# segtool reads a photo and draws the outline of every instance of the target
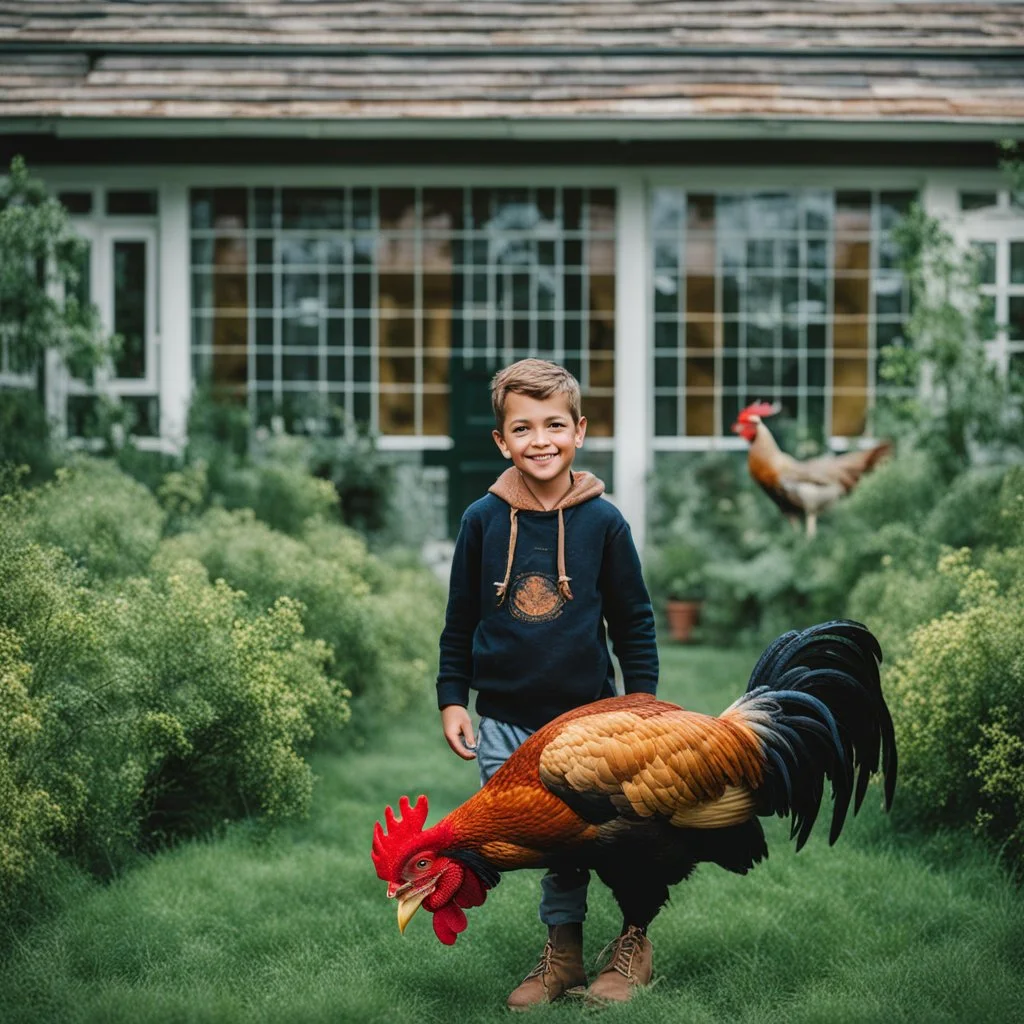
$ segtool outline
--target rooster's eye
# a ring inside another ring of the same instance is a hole
[[[416,862],[415,867],[421,870],[426,868],[429,864],[429,859],[423,858]]]

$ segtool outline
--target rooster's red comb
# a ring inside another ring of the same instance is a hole
[[[751,416],[757,416],[761,418],[775,415],[781,411],[781,405],[778,403],[769,403],[761,401],[757,401],[748,406],[741,411],[738,416],[738,422],[748,422]]]
[[[402,796],[399,801],[399,815],[397,818],[390,806],[386,807],[384,816],[387,832],[381,825],[379,821],[375,823],[371,856],[379,877],[387,881],[398,881],[397,876],[407,856],[408,843],[422,832],[428,812],[428,803],[426,795],[420,795],[412,806],[407,796]]]

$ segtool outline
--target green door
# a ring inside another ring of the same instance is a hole
[[[494,420],[490,398],[490,380],[504,363],[496,356],[464,350],[454,352],[450,363],[451,411],[450,433],[453,440],[453,448],[445,453],[448,470],[448,518],[451,537],[456,535],[463,512],[468,505],[482,496],[507,465],[493,441]]]

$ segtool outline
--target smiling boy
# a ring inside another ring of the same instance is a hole
[[[482,785],[531,733],[567,710],[614,694],[614,672],[605,634],[605,623],[622,670],[625,692],[655,692],[659,672],[653,613],[628,525],[616,507],[602,498],[604,484],[591,474],[571,469],[586,434],[579,384],[567,370],[551,362],[526,358],[500,371],[491,382],[495,443],[512,465],[463,516],[454,554],[445,627],[441,637],[437,692],[444,736],[454,752],[465,759],[477,758]],[[548,926],[548,939],[538,964],[508,998],[512,1010],[550,1001],[587,984],[581,950],[588,872],[548,873],[542,880],[541,920]],[[632,986],[650,981],[650,942],[641,950],[615,956],[591,987],[604,999],[628,999]],[[468,709],[470,688],[477,691],[476,710],[481,715],[476,743]]]

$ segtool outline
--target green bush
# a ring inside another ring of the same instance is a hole
[[[19,891],[36,873],[42,860],[51,861],[53,856],[52,838],[61,828],[63,821],[60,807],[33,780],[29,768],[36,756],[36,745],[46,711],[44,700],[31,696],[31,666],[23,660],[20,639],[13,631],[0,627],[0,913],[11,908]]]
[[[256,519],[252,511],[211,509],[195,523],[194,528],[164,541],[156,564],[166,566],[185,558],[202,562],[212,579],[223,579],[246,594],[252,609],[265,610],[283,595],[302,602],[304,626],[310,635],[326,642],[334,653],[332,673],[358,697],[372,691],[380,678],[380,646],[375,640],[375,625],[366,600],[379,581],[377,564],[359,537],[339,526],[313,519],[305,538],[286,537]]]
[[[30,539],[60,548],[86,568],[92,577],[106,579],[144,573],[157,549],[163,531],[165,515],[151,492],[109,461],[80,456],[58,472],[56,483],[44,486],[34,492],[26,507],[25,531]]]
[[[699,546],[680,540],[674,540],[654,550],[645,567],[645,578],[653,601],[658,604],[668,600],[699,600],[704,596],[708,558],[707,552]]]
[[[97,614],[111,647],[106,669],[108,686],[122,703],[119,726],[125,747],[118,767],[106,770],[104,783],[109,793],[124,792],[120,811],[142,810],[141,828],[151,837],[197,832],[226,817],[257,812],[271,819],[305,813],[311,793],[313,773],[300,755],[317,733],[334,727],[347,718],[346,692],[324,674],[331,654],[323,642],[306,638],[301,621],[302,607],[289,598],[279,598],[267,611],[254,615],[246,607],[245,596],[221,581],[211,584],[202,566],[183,560],[164,577],[128,580],[116,596],[105,598]],[[111,711],[116,709],[110,697],[103,698]]]
[[[990,563],[1007,562],[1012,568],[1010,585],[1002,587],[990,571],[973,564],[969,550],[944,554],[936,572],[955,587],[955,607],[911,632],[904,656],[888,669],[886,687],[894,717],[901,760],[901,795],[917,818],[928,824],[971,825],[1002,846],[1010,858],[1019,862],[1024,854],[1024,632],[1020,625],[1024,617],[1024,553],[1014,549],[989,555]]]
[[[443,618],[444,595],[439,583],[411,556],[403,562],[398,555],[381,558],[370,553],[364,540],[352,530],[318,518],[309,519],[301,537],[288,537],[257,521],[251,511],[212,509],[195,522],[192,529],[164,541],[155,564],[164,567],[186,557],[203,563],[212,579],[222,578],[246,594],[251,608],[265,610],[281,595],[301,601],[303,625],[309,635],[324,641],[333,653],[331,675],[344,683],[360,706],[359,716],[370,720],[399,710],[426,687]]]
[[[290,463],[273,459],[235,470],[225,475],[221,490],[211,496],[212,503],[230,509],[251,509],[258,520],[274,529],[292,536],[300,536],[307,521],[316,518],[337,518],[337,496],[330,482],[312,477],[302,463]]]
[[[413,555],[392,550],[380,559],[381,583],[368,597],[367,604],[370,619],[373,624],[373,637],[381,653],[380,669],[371,706],[364,709],[368,729],[379,725],[379,719],[404,709],[425,693],[432,692],[431,682],[436,672],[436,655],[438,640],[443,627],[446,596],[445,589],[433,575],[425,570]]]
[[[907,630],[948,606],[941,593],[931,602],[915,582],[934,565],[943,546],[969,546],[981,550],[1004,542],[1018,516],[1010,515],[1008,489],[1022,491],[1024,471],[999,467],[972,468],[947,485],[932,459],[914,452],[885,462],[824,517],[813,541],[791,529],[769,500],[753,489],[742,462],[720,454],[689,457],[681,469],[659,483],[647,566],[655,595],[667,596],[665,581],[677,550],[700,551],[706,562],[700,571],[705,599],[700,636],[715,643],[763,642],[783,631],[841,615],[861,616],[893,645],[902,644]],[[892,591],[891,614],[878,615],[878,603],[886,591]],[[903,571],[906,590],[891,577],[876,578],[877,573]]]
[[[35,391],[0,387],[0,463],[27,467],[34,480],[47,479],[58,464],[51,437],[51,429],[43,405]]]
[[[40,866],[62,853],[95,871],[118,870],[137,849],[176,835],[195,833],[230,816],[257,813],[272,819],[304,811],[313,779],[301,753],[317,733],[333,730],[348,717],[347,692],[324,672],[332,654],[324,643],[304,636],[301,605],[284,597],[257,614],[223,582],[212,584],[199,563],[182,561],[148,577],[106,580],[102,590],[91,587],[89,574],[63,551],[32,540],[41,505],[66,498],[76,485],[69,476],[38,492],[13,492],[0,498],[0,741],[0,894],[9,904]]]
[[[309,451],[309,467],[316,476],[331,482],[336,493],[342,519],[346,524],[368,537],[386,530],[395,514],[396,484],[395,466],[378,450],[374,437],[363,431],[347,431],[336,437],[321,437],[314,440]]]

